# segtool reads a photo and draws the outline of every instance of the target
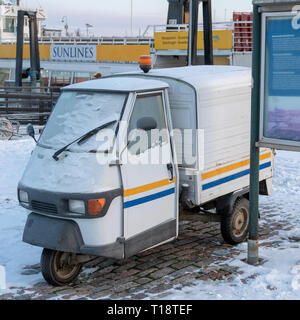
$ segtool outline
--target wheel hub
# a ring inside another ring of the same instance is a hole
[[[77,268],[76,264],[72,264],[72,254],[69,253],[57,252],[54,259],[55,259],[54,264],[55,270],[58,275],[63,279],[66,279],[72,276],[77,270]]]
[[[233,234],[237,237],[241,236],[245,231],[247,227],[248,223],[247,218],[247,213],[245,209],[241,208],[235,215],[233,221]]]

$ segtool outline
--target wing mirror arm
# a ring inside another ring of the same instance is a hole
[[[36,143],[37,143],[37,141],[35,137],[35,131],[33,126],[30,122],[30,124],[28,124],[26,130],[28,135],[33,138]]]

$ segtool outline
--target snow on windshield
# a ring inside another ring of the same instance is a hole
[[[64,92],[60,97],[51,115],[39,141],[40,144],[55,148],[55,149],[60,148],[80,137],[86,133],[104,124],[114,120],[119,120],[120,115],[125,99],[125,94],[90,92]],[[96,136],[89,138],[79,149],[78,145],[73,146],[74,149],[89,150],[99,147],[99,142],[96,142]]]

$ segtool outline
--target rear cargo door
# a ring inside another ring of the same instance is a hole
[[[126,151],[122,157],[122,164],[121,169],[124,191],[124,222],[125,256],[127,257],[173,238],[177,237],[177,173],[173,157],[173,145],[170,139],[170,121],[167,121],[169,114],[165,101],[166,96],[164,91],[158,91],[140,94],[136,94],[133,100],[132,107],[129,118],[127,134],[128,136],[128,145]]]

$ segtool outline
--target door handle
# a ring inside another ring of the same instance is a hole
[[[171,179],[168,180],[172,181],[174,177],[174,170],[173,165],[174,164],[171,163],[167,164],[167,166],[168,171],[170,171],[171,175]]]

